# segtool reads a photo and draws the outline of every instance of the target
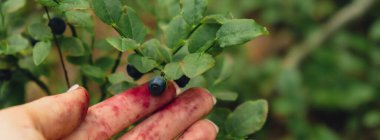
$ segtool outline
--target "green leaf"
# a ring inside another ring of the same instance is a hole
[[[108,76],[108,80],[109,80],[111,84],[115,84],[127,81],[127,75],[126,77],[125,73],[115,73],[113,74]]]
[[[263,126],[266,120],[268,111],[268,106],[267,101],[263,100],[258,100],[254,101],[248,101],[243,103],[236,108],[228,117],[225,125],[227,132],[231,135],[235,137],[240,138],[253,133],[261,129]]]
[[[186,86],[185,89],[191,88],[194,87],[203,87],[207,88],[207,81],[204,76],[196,76],[198,77],[191,78],[189,82]]]
[[[106,75],[104,71],[101,68],[94,66],[89,65],[85,65],[80,68],[82,73],[87,76],[89,77],[96,78],[102,78],[106,77]]]
[[[9,0],[5,1],[2,5],[2,12],[8,14],[13,13],[19,10],[25,6],[26,4],[26,0]]]
[[[53,7],[58,5],[58,3],[54,0],[35,0],[42,5],[49,7]]]
[[[372,24],[369,30],[368,29],[369,33],[369,37],[373,40],[378,41],[380,41],[380,19],[379,19],[373,23]]]
[[[124,91],[129,89],[130,88],[135,86],[136,85],[126,82],[122,82],[120,83],[114,84],[108,88],[108,91],[110,91],[110,93],[114,95],[124,92]]]
[[[215,107],[210,113],[207,118],[217,125],[219,127],[219,131],[217,137],[218,140],[221,139],[223,139],[227,134],[225,126],[225,122],[228,116],[231,112],[231,110],[227,108],[221,108]]]
[[[136,54],[133,54],[128,57],[128,59],[129,63],[136,67],[137,70],[142,73],[146,73],[150,71],[155,68],[155,67],[159,65],[153,60],[149,58],[141,56]]]
[[[190,27],[183,18],[182,16],[175,16],[169,24],[165,32],[166,36],[166,39],[168,47],[174,50],[175,49],[176,49],[184,44],[184,40],[186,39],[188,34],[190,31]]]
[[[34,46],[33,51],[33,58],[35,65],[39,65],[46,59],[49,54],[51,49],[51,45],[52,45],[50,41],[42,41],[40,42],[39,42]]]
[[[261,35],[265,35],[269,33],[268,32],[266,28],[258,24],[253,20],[249,19],[232,19],[234,20],[230,20],[224,24],[222,26],[217,33],[217,39],[221,47],[226,47],[245,44],[246,43],[255,38]]]
[[[228,116],[232,111],[230,109],[226,108],[217,108],[219,107],[215,108],[210,113],[207,118],[214,122],[217,126],[222,127],[224,127],[225,123],[226,120]]]
[[[183,16],[186,22],[191,25],[193,26],[198,24],[203,17],[203,15],[206,11],[208,3],[208,0],[182,0],[183,8]]]
[[[93,21],[91,13],[83,11],[75,10],[73,11],[69,11],[65,12],[65,15],[69,24],[70,22],[72,25],[85,28],[87,31],[92,32],[93,28]]]
[[[115,28],[123,37],[130,38],[140,43],[141,43],[144,41],[146,34],[147,36],[147,31],[143,23],[139,18],[136,12],[136,11],[129,7],[126,8],[126,13],[124,13],[122,14],[120,19],[117,23]]]
[[[211,55],[207,54],[198,53],[194,53],[185,57],[183,61],[182,69],[185,75],[189,77],[189,78],[193,78],[202,74],[211,68],[215,65],[215,61]]]
[[[47,25],[40,23],[35,23],[30,25],[29,25],[27,30],[28,30],[29,35],[36,40],[44,41],[47,40],[51,40],[53,36],[50,29]]]
[[[140,45],[133,40],[128,38],[116,37],[111,37],[106,39],[109,44],[118,50],[122,52],[129,51],[131,51],[138,48],[139,46]]]
[[[216,24],[223,24],[229,20],[231,19],[227,16],[223,14],[217,14],[215,15],[211,15],[207,16],[202,19],[201,23]]]
[[[223,101],[236,101],[238,97],[239,94],[235,92],[226,90],[215,90],[217,91],[212,91],[213,95],[218,99],[222,100]]]
[[[67,53],[68,56],[83,56],[85,53],[85,49],[82,43],[78,38],[70,37],[64,37],[66,38],[62,38],[59,42],[60,42],[60,46],[63,51]]]
[[[8,38],[7,39],[7,43],[6,54],[14,54],[19,52],[25,49],[29,46],[29,41],[25,38],[19,34],[15,35],[13,35]]]
[[[143,44],[141,49],[142,53],[145,57],[148,57],[160,63],[163,62],[170,62],[171,60],[171,56],[168,50],[161,46],[161,43],[156,39],[151,39]]]
[[[91,56],[87,55],[83,55],[83,56],[76,57],[72,56],[66,56],[66,60],[70,63],[76,65],[81,65],[88,64],[90,58],[89,57]]]
[[[88,0],[59,0],[59,2],[58,9],[62,11],[66,11],[83,10],[88,10],[90,8],[90,4],[89,4]]]
[[[95,66],[99,67],[105,71],[112,68],[114,64],[115,60],[110,57],[104,56],[105,57],[101,57],[96,60],[94,64]]]
[[[231,69],[233,66],[233,61],[231,56],[227,55],[224,55],[220,57],[217,57],[216,63],[215,67],[214,67],[205,74],[208,80],[212,85],[216,85],[222,82],[231,76],[233,69]]]
[[[166,76],[167,80],[176,80],[180,78],[183,74],[183,73],[178,62],[174,63],[170,63],[165,66],[163,71],[165,74],[165,78]]]
[[[123,12],[123,7],[122,3],[118,0],[92,0],[92,6],[95,12],[95,13],[101,20],[107,24],[112,25],[118,23],[121,16]]]
[[[192,34],[188,40],[188,48],[190,53],[201,52],[207,50],[214,42],[216,38],[216,34],[218,30],[220,27],[220,25],[214,24],[203,24],[195,31]]]

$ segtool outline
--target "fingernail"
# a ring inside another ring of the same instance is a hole
[[[80,86],[77,84],[76,84],[72,86],[68,89],[67,93],[68,92],[70,92],[75,90],[79,88]]]
[[[177,83],[172,81],[171,83],[175,86],[176,92],[177,97],[180,93],[181,95],[181,89],[177,84]]]
[[[210,120],[206,119],[206,121],[210,122],[214,127],[217,133],[219,132],[219,128],[215,123]]]
[[[215,96],[207,89],[205,89],[212,97],[213,102],[214,106],[217,102],[217,100]]]

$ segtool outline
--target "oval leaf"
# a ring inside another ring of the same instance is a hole
[[[82,27],[88,31],[91,32],[93,29],[93,21],[91,13],[83,11],[75,10],[71,11],[66,11],[65,14],[66,17],[68,22],[75,26]]]
[[[153,60],[146,57],[141,56],[136,54],[133,54],[128,57],[128,59],[129,63],[136,67],[137,70],[142,73],[146,73],[150,71],[155,68],[155,67],[159,65]]]
[[[127,38],[130,38],[140,43],[141,43],[144,41],[146,34],[147,36],[147,31],[143,23],[139,18],[136,12],[136,11],[129,7],[127,7],[127,11],[121,15],[121,17],[115,28],[121,35]]]
[[[170,63],[168,64],[164,67],[164,69],[165,77],[169,80],[176,80],[180,78],[183,74],[183,73],[180,67],[179,63]]]
[[[225,125],[227,132],[228,132],[233,136],[237,138],[241,138],[245,136],[253,133],[261,129],[263,126],[266,120],[268,111],[268,106],[267,101],[263,100],[259,100],[255,101],[248,101],[243,103],[236,108],[228,117]]]
[[[220,25],[216,24],[203,24],[195,31],[192,34],[188,40],[188,48],[190,53],[201,52],[207,50],[214,42],[216,38],[216,34],[218,30],[220,27]]]
[[[87,76],[94,78],[104,78],[106,75],[104,71],[100,68],[95,66],[87,65],[85,65],[80,68],[82,73]]]
[[[203,17],[203,15],[206,11],[208,3],[208,0],[184,0],[182,1],[183,7],[183,16],[186,22],[191,25],[193,26],[198,24]]]
[[[125,73],[115,73],[108,76],[108,82],[109,80],[111,84],[115,84],[123,82],[126,82],[127,80],[127,75],[126,77]]]
[[[90,5],[88,0],[59,0],[58,10],[59,9],[61,11],[67,11],[82,10],[86,10],[90,8]]]
[[[170,62],[171,60],[171,56],[167,49],[166,49],[162,47],[160,42],[156,39],[151,39],[143,44],[141,50],[143,55],[152,59],[160,63],[163,62]]]
[[[207,54],[198,53],[194,53],[185,57],[183,61],[182,69],[185,75],[189,77],[189,78],[193,78],[202,74],[211,68],[215,65],[215,61],[211,55]]]
[[[49,41],[42,41],[40,42],[39,42],[34,46],[33,51],[33,60],[35,64],[35,65],[39,65],[46,59],[50,52],[51,48],[51,42]]]
[[[106,39],[109,44],[118,50],[122,52],[129,51],[133,50],[138,48],[139,44],[138,44],[133,40],[128,38],[116,37],[111,37]]]
[[[24,7],[26,4],[26,0],[9,0],[5,1],[2,5],[2,9],[3,13],[5,13],[9,14],[17,11]]]
[[[27,48],[29,44],[29,41],[25,38],[19,34],[15,35],[13,35],[8,38],[7,37],[6,54],[14,54],[19,52]]]
[[[245,44],[246,43],[255,38],[261,35],[265,35],[269,33],[268,32],[266,28],[258,24],[253,20],[249,19],[232,19],[234,20],[230,20],[224,24],[222,26],[218,32],[217,33],[217,39],[221,47],[226,47]]]
[[[230,18],[226,15],[221,14],[217,14],[215,15],[211,15],[207,16],[202,19],[201,23],[208,23],[217,24],[221,24],[221,25],[228,21]]]
[[[190,31],[190,27],[183,18],[182,16],[175,16],[169,24],[165,32],[166,36],[166,39],[168,47],[174,50],[175,49],[176,49],[184,44],[184,40],[186,39],[188,34]]]
[[[61,49],[67,53],[69,57],[70,56],[83,56],[85,53],[85,49],[82,43],[78,38],[70,37],[65,37],[67,38],[62,38],[60,41],[60,45]]]
[[[29,25],[27,30],[30,36],[36,40],[40,40],[43,41],[52,39],[53,36],[50,29],[47,25],[40,23],[36,23]]]
[[[92,0],[92,6],[94,10],[96,15],[104,22],[109,25],[118,23],[119,20],[123,12],[123,10],[122,3],[118,0]]]

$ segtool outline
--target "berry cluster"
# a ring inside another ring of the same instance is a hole
[[[151,95],[155,96],[159,96],[165,91],[167,84],[167,80],[162,76],[156,76],[150,81],[148,87],[151,94]],[[129,76],[130,76],[135,80],[136,80],[140,79],[143,75],[144,73],[139,72],[133,65],[129,64],[128,64],[126,68],[126,70]],[[190,80],[190,78],[184,75],[185,76],[183,76],[176,80],[175,81],[178,86],[182,88],[186,86]]]

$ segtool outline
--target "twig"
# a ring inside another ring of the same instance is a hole
[[[109,85],[109,83],[108,79],[104,79],[107,80],[100,86],[101,92],[100,102],[101,101],[102,101],[106,98],[107,94],[107,90],[106,89],[108,83]],[[119,66],[122,55],[122,52],[119,52],[114,64],[112,69],[111,72],[112,74],[116,72],[118,66]]]
[[[118,54],[118,55],[112,68],[111,73],[115,73],[117,69],[118,65],[119,66],[122,55],[122,54],[121,50]]]
[[[348,5],[335,14],[322,28],[320,31],[316,32],[308,37],[305,41],[297,45],[292,49],[291,49],[289,53],[285,58],[284,63],[284,67],[287,68],[293,68],[297,67],[302,60],[303,59],[309,54],[311,53],[311,51],[317,48],[324,42],[335,32],[356,18],[364,14],[369,8],[371,6],[377,1],[375,0],[355,0],[349,5]]]
[[[47,95],[51,95],[51,93],[47,85],[40,80],[39,78],[35,77],[32,73],[25,69],[18,67],[17,68],[18,70],[31,80],[35,82],[42,90],[46,92]]]
[[[68,73],[64,62],[63,57],[62,51],[58,41],[57,36],[53,33],[52,32],[55,44],[56,45],[58,49],[57,49],[59,54],[60,62],[64,72],[65,81],[66,81],[67,88],[70,88],[70,84],[68,76]],[[48,8],[45,5],[44,7],[45,11],[50,22],[51,18],[49,14]]]
[[[72,24],[68,24],[71,31],[72,33],[73,38],[74,37],[78,37],[78,36],[77,32],[75,28]]]
[[[198,24],[187,34],[186,39],[188,39],[199,27],[203,24],[200,23]],[[185,45],[182,45],[174,49],[173,54],[172,52],[173,57],[177,52],[181,50],[181,48]]]

